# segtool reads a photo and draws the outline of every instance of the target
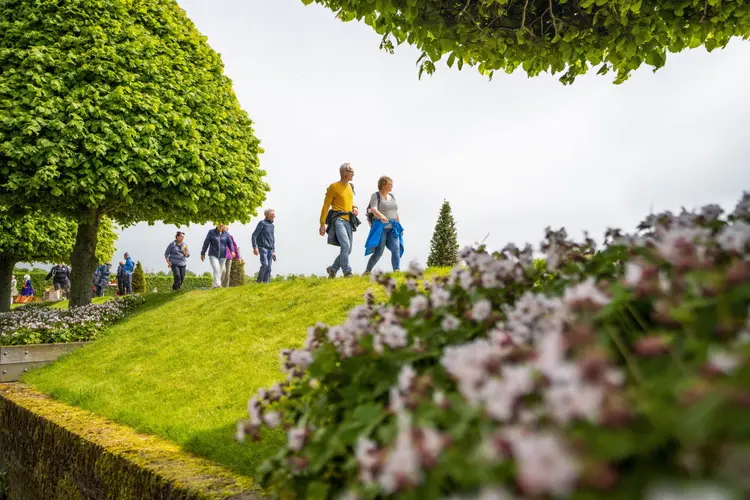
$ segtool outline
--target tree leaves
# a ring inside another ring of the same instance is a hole
[[[458,69],[465,63],[478,68],[481,73],[491,76],[496,69],[511,73],[521,65],[530,77],[545,72],[555,74],[562,72],[561,81],[568,85],[594,65],[616,71],[615,83],[623,82],[644,63],[657,69],[665,64],[667,51],[673,52],[703,46],[709,51],[723,47],[734,37],[747,38],[750,31],[750,2],[710,0],[644,2],[640,0],[530,0],[526,1],[488,0],[463,1],[439,0],[313,0],[335,11],[340,19],[364,21],[386,39],[392,35],[400,42],[404,39],[429,56],[429,60],[418,62],[419,74],[433,72],[435,63],[448,53],[447,65],[451,68],[458,59]]]
[[[94,209],[125,225],[162,220],[168,223],[206,222],[215,219],[248,221],[263,201],[268,188],[257,158],[262,151],[246,112],[241,109],[218,54],[212,50],[175,1],[147,0],[134,5],[126,0],[73,0],[65,3],[12,0],[0,4],[0,205],[23,205],[48,213],[56,213],[78,218]]]

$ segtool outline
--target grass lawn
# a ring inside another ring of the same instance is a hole
[[[341,322],[350,308],[363,302],[362,295],[371,284],[367,278],[353,277],[348,279],[306,279],[278,282],[265,285],[252,284],[235,288],[148,295],[146,304],[124,321],[112,327],[104,338],[24,377],[23,381],[56,398],[132,427],[141,432],[154,434],[178,443],[186,450],[211,459],[245,475],[253,476],[255,467],[282,442],[283,436],[280,432],[259,443],[241,445],[234,440],[236,421],[246,417],[246,401],[260,386],[269,386],[283,377],[279,367],[279,350],[301,345],[306,335],[306,327],[318,321],[329,323]]]

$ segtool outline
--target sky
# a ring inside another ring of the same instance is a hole
[[[572,86],[563,86],[555,76],[545,75],[531,79],[522,72],[496,74],[491,81],[466,66],[461,72],[441,64],[434,76],[417,79],[418,50],[404,44],[392,55],[379,49],[380,36],[362,23],[337,21],[332,11],[296,0],[177,0],[220,55],[243,108],[249,113],[265,151],[260,160],[271,188],[264,206],[276,210],[276,242],[278,258],[273,274],[323,274],[338,252],[318,235],[318,221],[326,187],[338,179],[338,168],[344,161],[353,163],[358,205],[365,206],[381,175],[391,176],[404,230],[405,262],[426,262],[435,221],[444,198],[452,205],[461,247],[485,239],[490,248],[500,248],[509,242],[539,244],[546,226],[563,227],[576,239],[586,229],[599,238],[609,226],[632,230],[649,211],[676,210],[717,203],[730,210],[750,183],[748,124],[750,113],[750,43],[738,41],[709,55],[703,48],[667,57],[667,65],[655,73],[644,66],[622,85],[612,85],[612,75],[579,77]],[[114,263],[127,251],[149,271],[167,270],[162,254],[174,235],[175,226],[138,224],[121,232]],[[230,224],[251,276],[259,261],[252,254],[250,237],[263,212],[250,225]],[[199,260],[199,250],[209,226],[186,227],[186,240],[193,252],[187,268],[200,274],[210,269]],[[355,233],[351,263],[355,274],[365,270],[364,244],[368,224]],[[377,267],[389,271],[390,259],[387,251]]]

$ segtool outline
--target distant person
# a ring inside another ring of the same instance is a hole
[[[164,255],[168,266],[172,271],[174,279],[173,281],[172,290],[176,291],[180,289],[185,277],[187,259],[190,255],[187,244],[184,241],[184,232],[178,231],[175,236],[175,240],[169,243]]]
[[[124,252],[124,265],[122,274],[124,295],[133,294],[132,281],[132,276],[135,268],[135,264],[128,252]]]
[[[398,205],[392,194],[393,182],[389,176],[382,176],[378,181],[378,190],[371,197],[368,209],[368,218],[371,222],[371,228],[365,245],[366,249],[365,255],[372,254],[366,266],[364,274],[369,275],[383,254],[386,246],[391,254],[391,263],[394,272],[399,271],[401,255],[403,251],[402,235],[403,229],[400,223],[398,212]]]
[[[227,247],[229,247],[229,256],[234,259],[235,249],[232,239],[229,235],[224,224],[216,223],[216,227],[208,231],[201,252],[201,261],[205,261],[206,252],[208,251],[209,261],[212,269],[213,281],[213,288],[220,288],[222,284],[222,270],[224,267],[227,256]]]
[[[27,302],[31,301],[35,294],[29,273],[23,276],[23,286],[20,294],[21,296],[21,302]]]
[[[325,269],[329,278],[335,278],[340,268],[345,278],[352,276],[352,270],[349,264],[349,257],[352,247],[353,232],[360,223],[357,217],[358,210],[354,203],[354,189],[351,181],[354,175],[354,169],[349,163],[345,163],[339,168],[340,180],[329,185],[321,211],[319,233],[322,237],[328,233],[328,244],[339,246],[341,250],[331,266]]]
[[[272,262],[276,260],[275,245],[275,236],[274,229],[275,211],[267,208],[264,212],[265,219],[260,221],[253,233],[251,238],[254,256],[260,256],[261,266],[258,274],[257,283],[266,283],[270,282]]]
[[[11,282],[10,297],[10,303],[13,304],[19,294],[18,286],[16,277],[12,276]]]
[[[229,226],[225,226],[225,229],[229,235],[232,241],[234,249],[234,253],[233,257],[229,247],[226,248],[226,258],[224,266],[222,270],[222,287],[229,287],[232,264],[234,260],[238,260],[241,258],[239,250],[239,246],[237,245],[236,241],[229,231]]]
[[[99,297],[103,297],[109,284],[109,277],[111,270],[111,264],[106,263],[97,267],[94,278],[95,296]]]
[[[68,299],[70,298],[71,274],[70,268],[66,265],[62,263],[58,263],[53,267],[45,278],[45,281],[52,278],[54,290],[57,291],[62,290],[65,297]]]
[[[116,273],[116,277],[118,288],[118,295],[125,295],[125,287],[124,268],[125,264],[124,261],[120,261]]]

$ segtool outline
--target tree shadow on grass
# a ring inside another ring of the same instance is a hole
[[[248,438],[244,443],[238,442],[235,437],[236,431],[236,424],[230,424],[218,428],[197,432],[186,442],[182,444],[182,448],[191,453],[211,460],[234,472],[251,478],[255,481],[257,477],[256,471],[263,461],[273,455],[285,442],[285,435],[280,429],[262,430],[262,441],[253,441]]]

